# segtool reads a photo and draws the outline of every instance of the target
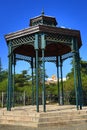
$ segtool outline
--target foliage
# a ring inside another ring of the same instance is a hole
[[[0,92],[6,92],[7,88],[7,79],[4,79],[4,81],[3,79],[1,83],[0,81]]]
[[[3,92],[1,91],[5,92],[7,89],[7,83],[8,71],[7,70],[3,70],[1,62],[1,57],[0,59],[0,92]]]
[[[53,85],[53,83],[49,85],[46,85],[46,94],[58,95],[58,89],[57,84],[54,83]]]
[[[87,62],[86,61],[82,61],[81,59],[80,66],[81,72],[80,70],[81,74],[82,83],[83,97],[83,104],[86,105],[87,105]],[[71,72],[67,74],[68,79],[67,80],[65,83],[65,90],[69,90],[70,91],[70,95],[69,100],[71,104],[75,104],[75,96],[74,83],[74,78],[73,74],[74,76],[73,71],[75,69],[72,68]]]
[[[1,75],[0,88],[0,92],[3,91],[4,93],[7,89],[7,78],[8,74],[7,70],[3,71],[2,70],[0,77]]]
[[[31,76],[27,74],[27,70],[23,70],[21,74],[16,74],[15,77],[15,86],[18,87],[23,87],[29,85],[29,82],[28,82],[31,78]]]

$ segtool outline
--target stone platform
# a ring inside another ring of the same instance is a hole
[[[54,105],[47,105],[46,108],[47,110],[44,114],[43,110],[43,106],[40,106],[40,111],[38,114],[36,111],[36,106],[28,106],[16,107],[12,108],[12,111],[7,111],[6,108],[0,109],[0,124],[11,125],[23,126],[36,127],[47,127],[56,126],[75,124],[83,123],[87,122],[87,107],[83,107],[83,109],[81,110],[76,110],[76,106],[70,105],[68,105],[60,106],[56,104]]]

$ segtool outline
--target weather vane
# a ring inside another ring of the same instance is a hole
[[[44,9],[42,9],[42,13],[41,11],[42,16],[44,16]]]

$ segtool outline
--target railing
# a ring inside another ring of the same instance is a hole
[[[34,101],[32,101],[32,98],[32,96],[25,92],[14,92],[14,97],[12,101],[12,106],[19,106],[32,105],[32,102],[35,104],[34,105],[36,104],[36,99],[34,96]],[[64,104],[68,105],[71,104],[75,104],[76,101],[75,96],[71,96],[70,92],[65,92],[64,95]],[[50,93],[49,92],[46,96],[46,104],[51,104],[58,103],[58,96],[54,95],[53,95]],[[0,107],[6,107],[7,101],[7,93],[5,92],[0,92]],[[87,97],[86,97],[84,98],[83,99],[83,105],[87,105]],[[40,94],[39,99],[39,103],[41,106],[42,102],[42,97]]]
[[[5,92],[1,92],[0,95],[0,107],[2,107],[6,106],[6,104],[7,94]]]
[[[12,106],[21,106],[25,105],[23,106],[27,105],[31,105],[32,104],[32,100],[31,95],[30,97],[27,93],[23,92],[14,92],[14,97],[12,99]],[[0,107],[6,107],[7,101],[7,93],[5,92],[1,92],[0,95]]]

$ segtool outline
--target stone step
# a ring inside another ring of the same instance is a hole
[[[11,120],[18,121],[22,121],[27,122],[25,121],[35,122],[39,122],[39,118],[38,117],[34,117],[30,116],[32,117],[28,116],[2,116],[1,115],[0,120]]]
[[[39,122],[51,122],[56,121],[54,122],[59,121],[61,120],[62,122],[68,120],[69,121],[76,120],[80,120],[85,119],[86,121],[87,118],[79,117],[80,116],[76,117],[65,117],[67,118],[63,117],[54,117],[42,118],[39,119]]]
[[[27,111],[7,111],[3,112],[0,112],[0,116],[22,116],[20,117],[25,116],[40,117],[39,116],[41,115],[38,113],[31,113]]]
[[[53,107],[52,111],[49,105],[49,110],[45,113],[41,111],[38,113],[31,107],[29,107],[33,109],[31,110],[30,111],[28,107],[22,108],[15,108],[11,110],[13,111],[0,110],[0,124],[17,125],[22,126],[39,127],[54,126],[65,125],[78,123],[87,122],[87,109],[79,110],[78,111],[75,109],[68,109],[67,111],[66,107],[64,110],[62,106],[62,110],[57,109],[57,106],[55,106],[55,110]]]
[[[57,126],[66,125],[70,125],[71,123],[71,125],[75,124],[79,124],[87,122],[87,120],[85,119],[80,120],[82,119],[76,119],[74,120],[65,120],[63,121],[61,120],[49,122],[42,122],[38,123],[38,127],[46,127]]]
[[[87,114],[85,112],[81,113],[83,112],[78,113],[78,112],[75,113],[71,112],[73,113],[68,113],[68,114],[64,112],[65,113],[48,113],[34,114],[27,115],[21,114],[16,114],[8,112],[7,112],[2,115],[0,115],[0,119],[5,120],[9,120],[20,121],[18,120],[23,121],[27,122],[25,121],[37,122],[41,122],[48,121],[46,122],[54,121],[59,120],[57,121],[62,120],[63,121],[67,119],[67,120],[78,119],[86,118],[87,120]]]
[[[63,116],[70,115],[74,116],[83,115],[87,115],[87,111],[75,111],[69,112],[70,111],[66,112],[60,112],[48,113],[42,113],[41,112],[40,117],[46,117],[51,116],[49,117],[56,116]]]
[[[81,118],[79,119],[83,118],[87,118],[87,114],[83,113],[84,114],[73,114],[72,112],[71,116],[69,113],[67,114],[68,113],[64,114],[60,113],[62,114],[56,113],[52,113],[48,114],[49,113],[45,114],[40,114],[39,116],[37,115],[19,115],[21,114],[16,115],[12,114],[14,115],[10,114],[5,114],[0,116],[0,119],[4,119],[9,120],[9,119],[14,120],[19,120],[23,121],[21,120],[28,121],[38,122],[46,120],[48,121],[49,119],[56,120],[60,120],[58,119],[65,120],[67,119],[65,118],[70,119],[76,119]]]
[[[0,117],[0,123],[2,124],[17,125],[21,126],[19,125],[25,126],[36,127],[40,127],[44,126],[42,127],[48,126],[63,125],[65,125],[69,123],[70,125],[70,123],[74,124],[72,123],[77,123],[86,122],[87,120],[87,115],[75,116],[72,117],[71,115],[69,116],[70,115],[63,117],[65,116],[61,116],[63,115],[56,117],[58,116],[54,117],[56,116],[48,117],[31,117],[27,116],[23,117],[23,115],[17,116],[18,115],[14,116],[7,116],[9,115]]]
[[[80,119],[79,118],[77,119],[65,119],[67,120],[63,119],[64,120],[53,118],[49,118],[49,120],[46,120],[45,117],[43,121],[40,117],[39,121],[40,120],[39,122],[24,120],[16,120],[12,119],[8,118],[10,119],[0,119],[0,123],[3,124],[15,125],[22,126],[38,127],[55,126],[64,125],[73,124],[77,124],[78,122],[78,124],[83,122],[87,122],[87,117],[85,120],[84,118]]]
[[[0,118],[0,124],[4,124],[7,125],[5,124],[10,125],[23,126],[36,127],[38,127],[38,123],[28,121],[24,121],[18,120],[20,121],[14,120],[1,120]]]

